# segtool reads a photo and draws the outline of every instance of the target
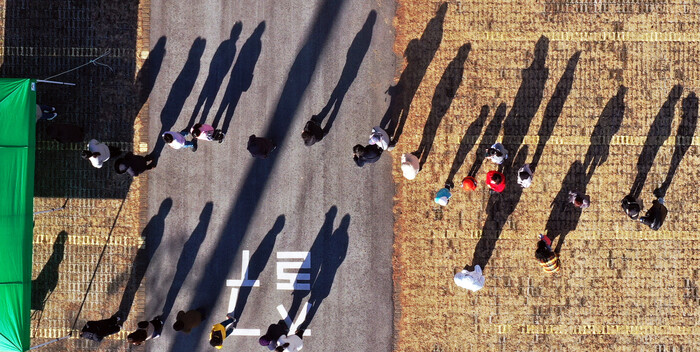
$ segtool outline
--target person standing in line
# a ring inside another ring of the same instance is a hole
[[[477,182],[475,178],[471,176],[466,176],[462,181],[462,188],[466,191],[471,191],[475,190],[477,186]]]
[[[294,335],[284,335],[279,338],[278,343],[278,347],[274,350],[277,352],[296,352],[300,351],[303,347],[303,339],[302,341],[303,331],[301,330],[297,330]]]
[[[51,106],[36,104],[36,121],[43,120],[53,120],[56,116],[57,118],[56,108]]]
[[[401,161],[401,167],[403,175],[406,179],[410,180],[414,180],[420,170],[419,159],[414,155],[409,153],[407,154],[402,154]]]
[[[166,144],[168,144],[171,148],[176,149],[181,149],[186,148],[190,149],[194,152],[197,148],[195,144],[191,141],[187,141],[185,137],[188,135],[178,132],[169,131],[162,134],[162,138]]]
[[[630,194],[624,197],[621,202],[621,206],[625,212],[630,218],[637,221],[642,210],[642,206],[641,201]]]
[[[155,317],[150,321],[142,321],[138,322],[136,330],[127,336],[127,340],[130,344],[135,345],[141,345],[146,341],[160,337],[162,332],[164,323],[159,317]]]
[[[484,286],[485,280],[480,265],[474,265],[474,271],[471,272],[465,269],[461,271],[457,271],[460,269],[455,269],[455,273],[454,280],[456,285],[463,288],[467,289],[473,292],[480,290]]]
[[[659,198],[653,201],[652,205],[646,212],[645,216],[639,218],[639,221],[648,226],[653,230],[658,230],[662,226],[665,219],[668,211],[664,204],[664,198]]]
[[[223,142],[225,135],[222,131],[218,129],[214,129],[214,127],[210,125],[206,124],[197,123],[191,128],[190,132],[192,136],[198,139],[208,141],[217,141],[221,144]]]
[[[91,139],[86,147],[89,149],[81,151],[81,157],[90,161],[93,167],[97,168],[101,168],[106,161],[110,159],[110,151],[109,147],[105,144],[100,142],[95,139]]]
[[[233,313],[229,313],[226,320],[214,325],[211,330],[209,340],[211,346],[217,349],[221,349],[223,345],[223,342],[228,335],[236,328],[231,326],[236,323],[237,320],[230,315]]]
[[[186,334],[189,334],[193,328],[197,327],[201,323],[203,319],[203,312],[199,309],[194,310],[190,310],[186,312],[182,311],[179,311],[176,316],[176,320],[172,327],[176,331],[181,331]]]
[[[357,166],[361,167],[369,163],[373,163],[380,159],[383,150],[376,145],[363,146],[359,144],[353,147],[353,159]]]
[[[316,143],[322,140],[325,134],[319,123],[312,119],[307,122],[301,135],[305,145],[307,146],[311,146]]]
[[[269,325],[269,326],[265,334],[259,338],[259,342],[261,346],[265,346],[270,347],[270,349],[277,347],[277,341],[283,336],[287,334],[289,330],[284,320],[280,320],[278,323]]]
[[[551,240],[546,236],[540,235],[540,241],[538,241],[538,246],[535,253],[535,257],[538,261],[542,268],[545,273],[549,274],[553,274],[559,271],[560,263],[558,255],[551,248]]]
[[[247,145],[247,149],[253,157],[261,159],[266,159],[272,151],[276,149],[275,143],[271,140],[267,138],[259,137],[254,136],[256,135],[250,135]]]
[[[504,160],[508,158],[508,152],[505,148],[501,143],[496,143],[486,150],[486,158],[491,160],[494,164],[501,165],[504,161]]]
[[[450,183],[446,183],[444,188],[440,189],[436,194],[435,198],[434,199],[435,203],[436,203],[442,206],[447,206],[452,195],[450,191],[452,189],[452,185]]]
[[[568,201],[574,205],[574,206],[583,210],[584,209],[588,208],[590,205],[590,198],[589,196],[577,191],[569,191]]]
[[[372,132],[370,135],[368,145],[376,145],[383,150],[389,150],[390,139],[386,131],[378,126],[372,128]]]
[[[99,342],[103,340],[104,337],[118,333],[121,330],[123,322],[121,317],[117,313],[110,318],[96,321],[87,321],[81,331],[78,337]]]
[[[527,188],[531,186],[533,174],[529,166],[529,164],[526,164],[518,170],[518,179],[517,181],[519,185],[523,188]]]
[[[500,172],[494,170],[487,172],[486,179],[486,183],[489,188],[495,193],[500,193],[504,190],[505,186],[505,176]]]

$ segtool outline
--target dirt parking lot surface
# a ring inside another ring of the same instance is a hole
[[[395,215],[396,351],[695,351],[699,342],[698,249],[698,139],[696,132],[700,72],[697,67],[700,4],[693,2],[659,1],[556,1],[470,1],[432,2],[398,1],[396,52],[405,54],[401,78],[417,87],[399,143],[392,153],[397,190]],[[659,232],[629,219],[620,208],[620,200],[630,192],[644,200],[645,211],[651,206],[655,192],[664,197],[669,213]],[[504,144],[510,155],[500,168],[506,176],[506,189],[502,194],[490,195],[484,183],[486,172],[499,167],[483,159],[484,149],[497,140]],[[560,251],[561,272],[548,277],[534,257],[539,233],[549,234]],[[486,283],[481,291],[471,292],[454,285],[452,269],[481,264]],[[403,179],[399,165],[401,153],[422,152],[425,164],[415,180]],[[591,196],[591,207],[580,212],[565,204],[568,190],[579,190]],[[451,177],[457,186],[447,208],[433,202],[434,195]],[[523,190],[515,183],[518,168],[529,162],[535,169],[532,187]],[[462,178],[471,174],[480,182],[477,189],[469,193],[460,188]]]

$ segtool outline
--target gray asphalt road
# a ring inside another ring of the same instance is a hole
[[[384,91],[391,85],[397,62],[392,50],[394,35],[392,21],[395,9],[393,2],[353,0],[273,1],[155,1],[151,3],[151,40],[154,53],[164,52],[160,68],[150,68],[157,79],[150,99],[150,137],[153,142],[165,130],[181,131],[194,122],[204,121],[227,131],[224,143],[200,142],[195,153],[153,143],[151,149],[159,156],[157,168],[149,172],[149,217],[165,218],[164,226],[152,226],[146,242],[156,244],[146,274],[148,318],[162,314],[168,316],[162,338],[148,343],[150,351],[213,351],[208,342],[209,329],[232,309],[239,320],[236,331],[224,342],[224,351],[266,350],[258,344],[258,335],[289,312],[295,325],[306,321],[305,351],[390,351],[392,344],[393,314],[391,264],[393,233],[391,159],[387,154],[375,164],[359,168],[352,162],[352,145],[366,142],[371,128],[379,123],[389,103]],[[206,321],[189,335],[177,334],[171,329],[177,311],[201,307],[207,312]],[[313,147],[305,147],[299,135],[310,116],[319,114],[324,126],[333,119],[328,135]],[[272,138],[279,146],[268,159],[253,159],[245,148],[250,134]]]

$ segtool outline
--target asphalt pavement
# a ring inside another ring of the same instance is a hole
[[[305,328],[304,351],[390,351],[393,343],[392,261],[394,184],[391,175],[392,159],[388,152],[377,163],[358,168],[352,160],[352,145],[366,143],[372,127],[379,123],[390,102],[385,92],[392,85],[397,59],[393,52],[395,3],[390,1],[334,0],[292,1],[200,1],[174,2],[159,0],[151,2],[151,53],[163,53],[160,68],[150,70],[156,81],[150,97],[149,147],[158,158],[157,167],[149,172],[149,219],[158,215],[162,204],[173,204],[161,226],[153,226],[147,235],[153,255],[146,273],[147,297],[145,319],[160,315],[167,319],[162,337],[146,344],[151,351],[212,351],[207,339],[212,325],[224,320],[230,311],[239,319],[235,331],[225,340],[223,351],[265,350],[257,341],[268,325],[286,317],[293,326]],[[177,150],[156,142],[163,131],[181,131],[197,121],[213,124],[227,133],[223,143],[200,141],[196,152]],[[206,312],[205,322],[187,335],[171,330],[177,311],[200,308]],[[249,134],[271,138],[279,147],[266,159],[253,159],[246,149]],[[315,114],[329,132],[324,139],[309,148],[303,144],[300,134],[306,122]]]

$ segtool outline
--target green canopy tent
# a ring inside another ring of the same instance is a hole
[[[22,352],[30,349],[30,312],[32,264],[33,209],[35,154],[36,81],[31,79],[20,79],[0,78],[0,201],[0,269],[0,324],[0,351],[15,351]]]

